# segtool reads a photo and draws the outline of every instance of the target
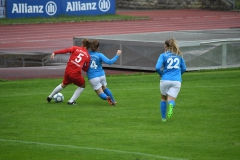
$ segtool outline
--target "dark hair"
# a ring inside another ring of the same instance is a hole
[[[182,56],[182,53],[179,48],[177,44],[177,41],[176,40],[172,38],[173,39],[169,39],[165,41],[165,45],[167,46],[167,50],[171,51],[171,52],[176,54]]]
[[[86,39],[82,39],[82,43],[83,47],[86,47],[86,49],[89,49],[91,44],[90,40]]]
[[[99,47],[100,44],[98,40],[95,39],[91,41],[91,43],[90,47],[92,51],[96,51]]]

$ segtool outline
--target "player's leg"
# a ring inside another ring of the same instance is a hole
[[[75,105],[76,104],[75,100],[80,96],[84,89],[85,88],[79,87],[75,90],[75,92],[74,93],[68,102],[69,105]]]
[[[103,90],[104,94],[107,95],[108,99],[107,97],[107,100],[110,105],[114,105],[114,107],[116,103],[111,97],[112,95],[109,89],[109,92],[106,92],[106,89],[108,88],[102,87],[101,90]],[[109,94],[106,94],[107,93]],[[111,96],[110,97],[110,95],[111,95]]]
[[[95,90],[95,91],[101,99],[106,100],[107,100],[110,105],[115,105],[110,96],[106,95],[103,91],[102,87],[98,88],[100,89]]]
[[[168,87],[166,82],[164,81],[160,81],[160,89],[161,95],[160,108],[160,112],[162,117],[162,121],[164,122],[166,121],[166,117],[167,101],[167,95]]]
[[[181,82],[173,81],[174,82],[170,82],[172,83],[171,88],[170,86],[168,93],[167,91],[168,96],[167,99],[169,108],[168,111],[168,117],[171,117],[173,113],[173,109],[174,109],[176,103],[175,102],[176,99],[180,91],[181,86]]]
[[[62,83],[58,85],[47,98],[46,100],[49,102],[51,102],[53,96],[59,92],[64,88],[67,86]]]
[[[115,105],[117,103],[114,98],[110,90],[110,89],[107,88],[103,86],[104,87],[102,87],[105,94],[111,98]]]
[[[170,118],[171,117],[173,113],[173,109],[175,105],[175,98],[169,95],[168,96],[168,112],[167,116]]]
[[[162,119],[162,121],[166,121],[166,115],[167,103],[166,98],[167,100],[167,96],[163,95],[161,95],[162,98],[160,104],[160,108]]]
[[[52,92],[47,98],[46,100],[49,102],[51,102],[52,97],[57,93],[61,91],[63,89],[69,84],[70,84],[68,73],[65,73],[64,76],[62,83],[55,88]]]
[[[103,92],[102,87],[99,88],[95,90],[96,93],[101,99],[106,100],[107,100],[107,98],[108,96]]]
[[[92,87],[96,93],[101,99],[106,100],[107,100],[110,105],[113,105],[113,101],[112,103],[109,96],[108,96],[103,92],[102,85],[100,82],[100,77],[95,77],[97,78],[90,79],[89,81]]]
[[[68,102],[69,105],[74,105],[76,104],[75,100],[79,97],[85,88],[85,79],[80,75],[76,76],[75,74],[71,79],[72,83],[78,86],[78,88],[77,88]]]
[[[90,78],[89,82],[96,93],[101,99],[106,100],[107,100],[107,95],[105,94],[104,93],[102,89],[102,86],[100,82],[100,78],[98,77],[95,78],[91,79]]]
[[[102,89],[105,94],[111,98],[111,100],[114,104],[115,105],[117,103],[114,98],[112,93],[109,88],[105,87],[107,86],[106,76],[105,75],[100,77],[100,82],[102,86]]]

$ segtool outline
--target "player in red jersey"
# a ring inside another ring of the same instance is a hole
[[[66,67],[63,80],[61,84],[57,86],[47,98],[46,101],[51,102],[52,97],[57,93],[59,92],[69,84],[73,83],[74,84],[78,86],[78,87],[71,98],[68,102],[69,105],[74,105],[76,104],[75,100],[80,96],[85,87],[85,80],[81,73],[82,70],[86,72],[88,70],[90,62],[90,56],[88,52],[91,42],[87,39],[83,39],[82,41],[82,45],[81,47],[77,46],[73,46],[70,48],[60,50],[52,52],[51,58],[54,59],[54,56],[58,54],[64,54],[69,53],[71,54]]]

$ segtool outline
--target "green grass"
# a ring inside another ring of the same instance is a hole
[[[240,9],[240,0],[235,0],[235,9]]]
[[[40,18],[42,17],[28,18],[16,18],[12,19],[6,18],[0,18],[0,25],[19,24],[30,24],[47,23],[62,23],[66,22],[70,23],[75,22],[80,22],[99,21],[107,21],[126,20],[135,20],[144,19],[148,19],[148,17],[144,16],[138,16],[120,15],[117,14],[113,15],[106,15],[88,16],[75,16],[63,15],[56,17]]]
[[[95,160],[184,160],[236,160],[240,159],[240,102],[239,98],[240,88],[240,67],[239,69],[193,72],[184,73],[183,78],[182,87],[176,102],[173,116],[164,123],[161,119],[159,112],[160,93],[159,92],[159,78],[157,74],[116,75],[107,77],[108,85],[118,103],[115,107],[109,106],[107,102],[100,99],[87,82],[87,87],[77,101],[77,106],[70,106],[66,104],[69,99],[76,88],[74,85],[70,85],[61,92],[65,97],[64,103],[47,103],[45,99],[49,94],[61,81],[61,79],[41,79],[8,81],[2,80],[0,84],[0,159],[7,160]]]

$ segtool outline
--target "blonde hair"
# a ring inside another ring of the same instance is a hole
[[[177,41],[176,40],[172,38],[173,39],[169,39],[165,41],[165,45],[167,46],[166,50],[170,51],[175,54],[182,56],[182,53],[179,48],[177,44]]]

